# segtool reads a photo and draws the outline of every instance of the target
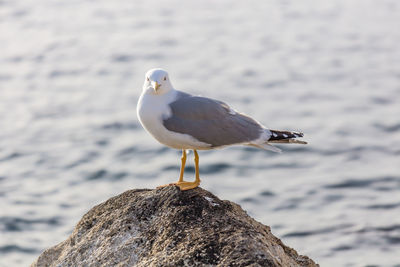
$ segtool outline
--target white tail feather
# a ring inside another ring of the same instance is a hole
[[[265,144],[249,144],[249,146],[251,146],[259,148],[266,150],[268,150],[279,153],[282,153],[282,150],[278,148],[267,143],[263,143]]]
[[[287,143],[302,144],[307,144],[307,142],[301,140],[293,139],[285,139],[281,140],[270,140],[267,142],[272,143]]]

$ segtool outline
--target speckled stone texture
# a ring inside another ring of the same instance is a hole
[[[44,251],[31,266],[158,266],[319,266],[306,256],[298,255],[295,250],[284,245],[278,238],[271,234],[270,228],[261,224],[250,217],[237,204],[227,201],[222,201],[209,192],[200,188],[181,192],[175,185],[159,189],[151,190],[146,189],[130,190],[94,207],[81,219],[68,239],[57,245]]]

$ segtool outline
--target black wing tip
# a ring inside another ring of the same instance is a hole
[[[304,137],[304,133],[300,132],[294,132],[292,133],[298,137]]]
[[[300,138],[304,136],[305,135],[301,132],[282,131],[276,130],[270,130],[271,132],[271,136],[269,140],[270,141],[279,140],[283,140],[296,138]]]

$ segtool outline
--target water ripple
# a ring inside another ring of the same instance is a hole
[[[40,250],[36,248],[24,247],[16,245],[7,245],[3,246],[0,246],[0,253],[7,253],[16,252],[32,254],[36,254],[40,252]]]
[[[332,250],[335,251],[344,251],[353,249],[355,247],[348,245],[338,245],[340,246],[333,247]]]
[[[54,70],[49,73],[49,78],[53,79],[66,76],[69,77],[69,76],[73,77],[78,76],[83,74],[88,71],[84,69],[77,70],[75,69],[70,69],[72,70]]]
[[[369,205],[364,208],[368,209],[385,209],[383,210],[392,209],[399,208],[400,206],[400,202],[396,202],[398,203],[391,203],[381,204],[377,204]]]
[[[90,151],[92,152],[88,152],[79,159],[70,163],[65,166],[66,169],[69,169],[74,168],[80,165],[88,163],[92,161],[98,157],[99,157],[99,153],[95,151]]]
[[[85,174],[85,179],[89,181],[97,180],[101,179],[114,180],[119,180],[129,175],[128,174],[127,172],[110,172],[104,169],[99,169],[99,170],[92,172],[86,175]]]
[[[400,123],[390,124],[389,125],[387,124],[385,125],[381,123],[375,123],[374,126],[378,129],[388,133],[392,133],[400,131]]]
[[[119,63],[124,63],[132,61],[136,59],[137,58],[133,55],[125,54],[119,54],[117,55],[113,55],[111,59],[111,61]]]
[[[18,217],[0,217],[0,229],[3,231],[13,231],[11,232],[19,231],[23,231],[30,230],[40,225],[52,226],[56,226],[61,224],[62,218],[58,217],[45,218],[37,219],[29,219]]]
[[[370,185],[375,182],[372,180],[355,180],[351,179],[343,182],[329,185],[325,186],[325,188],[332,189],[336,189],[353,188],[361,188],[370,186]]]
[[[400,224],[394,224],[392,225],[386,226],[370,227],[366,227],[361,229],[356,232],[358,233],[362,233],[371,232],[375,233],[376,232],[400,232]]]
[[[136,129],[139,127],[138,123],[134,122],[111,122],[113,123],[108,123],[101,126],[101,129],[108,130],[116,130],[114,131],[129,130]]]
[[[221,173],[227,169],[232,168],[233,168],[233,165],[225,163],[215,163],[213,164],[208,164],[204,166],[202,166],[202,168],[201,172],[205,174]]]
[[[283,236],[286,237],[305,237],[309,236],[327,234],[340,230],[340,231],[346,229],[353,226],[351,225],[353,224],[341,224],[343,225],[338,225],[324,228],[308,231],[297,231],[288,233]]]
[[[367,188],[372,187],[376,190],[380,191],[387,190],[398,190],[400,186],[400,177],[390,176],[385,176],[383,177],[370,178],[358,179],[348,179],[342,182],[326,185],[325,188],[330,189],[342,189],[363,188]],[[385,185],[391,185],[389,186],[384,187],[386,186]]]
[[[275,196],[275,193],[271,191],[267,190],[260,192],[259,195],[265,197],[270,197]]]
[[[18,158],[24,155],[18,152],[12,152],[11,154],[4,156],[6,157],[0,158],[0,162],[5,161],[7,161]]]

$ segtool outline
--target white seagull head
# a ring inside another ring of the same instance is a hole
[[[155,68],[148,71],[145,76],[145,82],[144,80],[143,90],[147,91],[147,93],[156,94],[163,94],[169,92],[173,87],[171,83],[167,72],[163,69],[159,68]]]

